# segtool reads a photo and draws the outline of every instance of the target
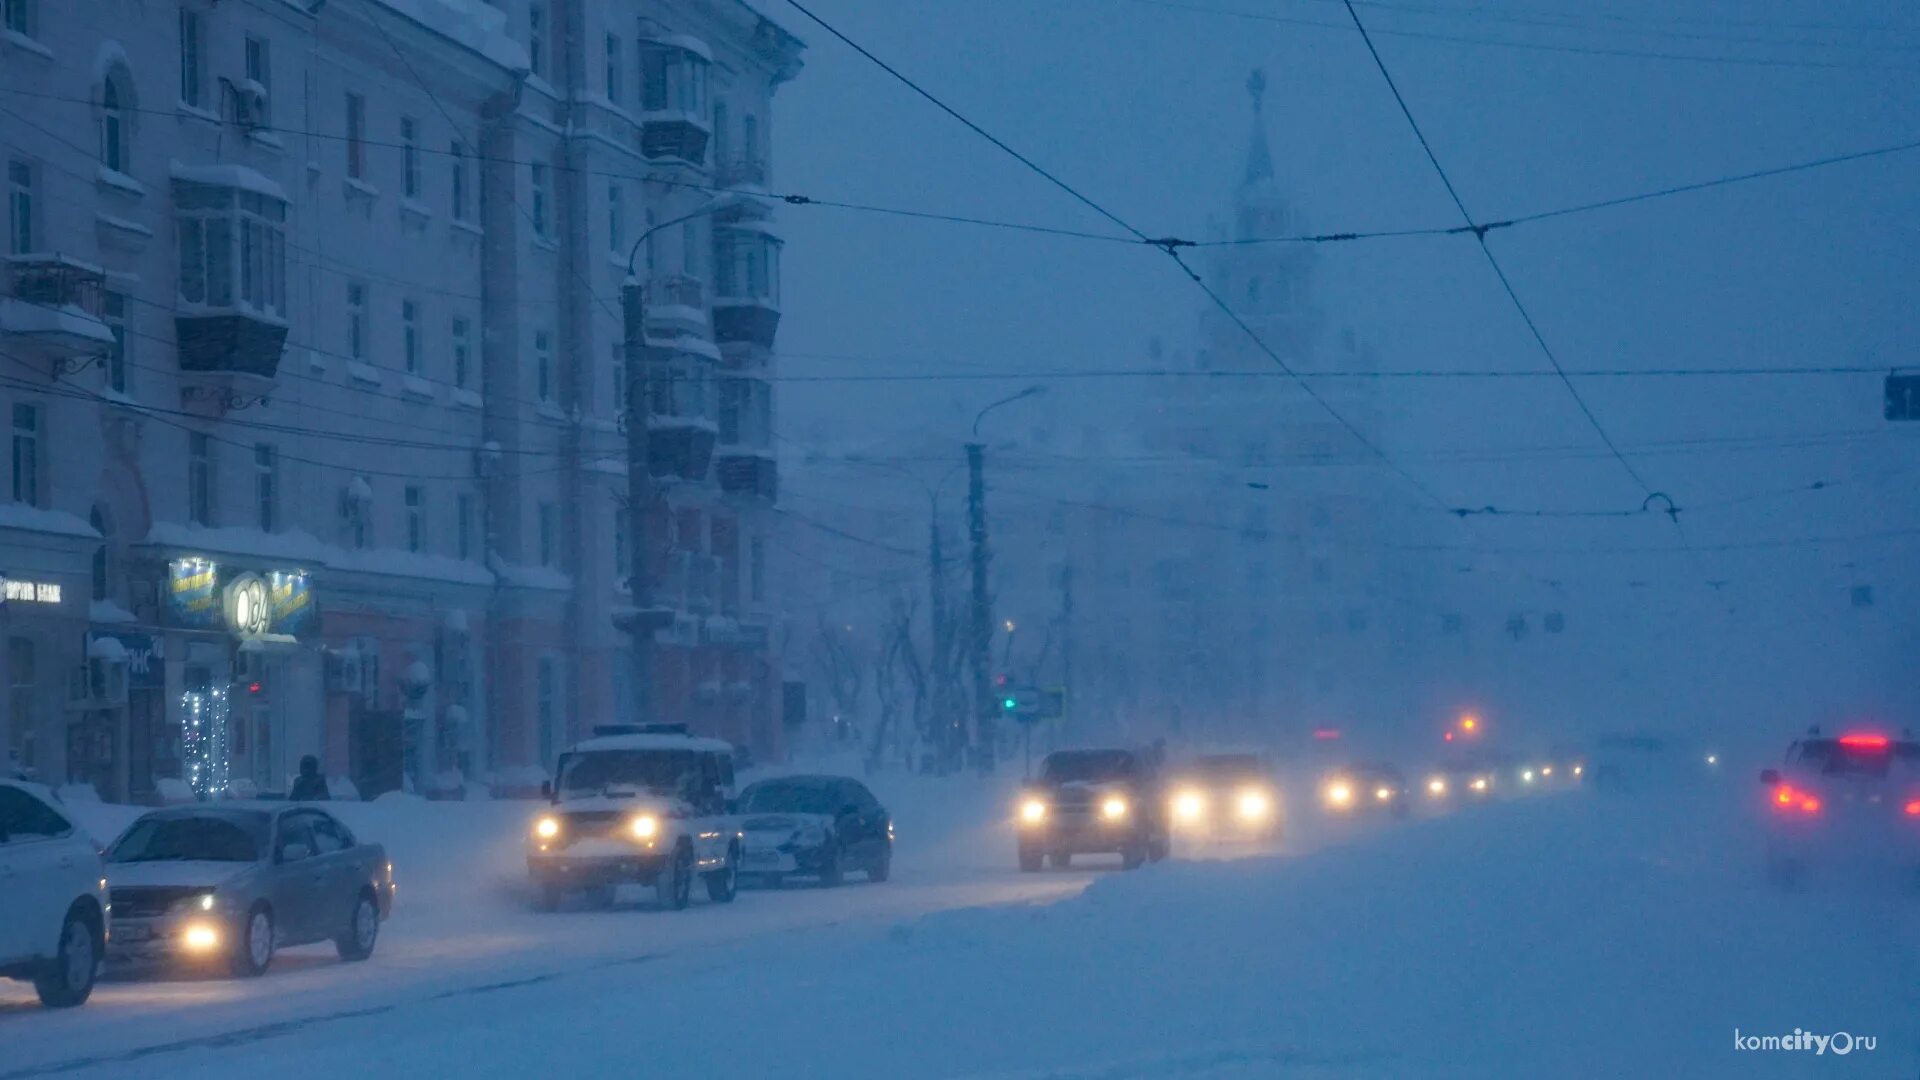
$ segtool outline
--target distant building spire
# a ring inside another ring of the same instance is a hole
[[[1274,179],[1274,168],[1268,144],[1263,115],[1263,100],[1266,89],[1266,80],[1263,69],[1255,68],[1250,74],[1246,86],[1252,101],[1253,128],[1247,158],[1244,180],[1244,186],[1252,186],[1269,182]]]

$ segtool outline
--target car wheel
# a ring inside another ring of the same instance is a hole
[[[690,904],[694,868],[691,847],[684,843],[677,847],[667,866],[660,875],[655,884],[656,900],[660,907],[670,910],[683,910]]]
[[[533,898],[533,905],[536,911],[543,912],[553,912],[558,909],[563,898],[563,891],[560,886],[552,884],[540,884],[536,886]]]
[[[66,1008],[80,1005],[89,998],[95,982],[99,960],[98,935],[86,909],[80,904],[75,904],[69,911],[63,924],[55,957],[33,980],[36,992],[43,1005],[49,1008]]]
[[[730,851],[726,867],[705,874],[705,884],[707,896],[710,901],[718,903],[729,903],[736,898],[738,887],[738,878],[734,853]]]
[[[1050,852],[1048,856],[1051,865],[1056,869],[1067,869],[1071,867],[1072,856],[1070,852],[1062,850]]]
[[[1023,872],[1031,873],[1041,871],[1043,864],[1043,851],[1023,845],[1018,849],[1018,859],[1019,869]]]
[[[275,950],[273,918],[269,909],[264,904],[253,907],[249,912],[238,940],[234,943],[230,959],[230,966],[234,975],[240,977],[256,977],[264,973],[270,964]]]
[[[380,927],[380,918],[378,908],[373,896],[369,893],[363,892],[356,898],[346,932],[335,940],[336,950],[341,960],[352,962],[366,960],[371,956],[376,945]]]
[[[890,845],[885,848],[867,868],[866,875],[870,882],[878,883],[887,881],[890,875],[890,867],[892,850]]]
[[[818,875],[820,886],[828,888],[838,887],[843,883],[844,877],[840,848],[836,842],[829,842]]]

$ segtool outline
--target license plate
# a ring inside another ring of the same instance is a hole
[[[117,927],[113,928],[111,936],[116,941],[123,943],[135,943],[147,941],[151,936],[150,928],[145,925],[129,925],[131,926]]]

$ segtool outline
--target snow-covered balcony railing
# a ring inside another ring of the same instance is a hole
[[[781,242],[765,221],[736,220],[715,223],[715,296],[712,304],[715,341],[724,344],[746,343],[768,350],[773,347],[780,319],[779,290],[779,265]]]
[[[264,395],[273,387],[288,332],[286,254],[288,204],[284,191],[272,180],[249,168],[232,164],[190,165],[174,162],[172,172],[179,265],[175,327],[184,393],[203,393],[223,399]]]
[[[730,188],[743,188],[752,191],[764,191],[769,181],[769,172],[766,162],[757,155],[737,155],[725,160],[715,160],[715,181],[718,186]]]
[[[646,287],[646,315],[649,328],[675,334],[689,333],[705,334],[709,326],[705,284],[700,279],[685,275],[661,275],[648,280]]]
[[[4,262],[5,292],[0,301],[0,331],[26,338],[32,344],[63,357],[96,354],[110,346],[115,338],[103,318],[104,271],[99,267],[57,254],[26,254],[7,257]]]
[[[647,159],[683,162],[696,167],[704,167],[712,131],[708,110],[708,77],[713,58],[707,46],[698,39],[682,34],[658,33],[641,40],[642,100],[640,150]]]
[[[649,471],[657,479],[699,483],[706,481],[710,473],[717,439],[717,424],[705,417],[655,414],[650,417],[648,425]]]
[[[775,502],[778,492],[778,471],[776,459],[768,451],[728,445],[719,451],[715,468],[720,489],[729,495]]]

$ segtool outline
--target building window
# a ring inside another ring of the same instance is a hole
[[[365,173],[365,129],[366,117],[364,96],[354,93],[347,93],[345,97],[346,117],[346,133],[345,144],[347,177],[356,180],[363,180]]]
[[[474,516],[473,495],[466,493],[459,493],[456,498],[456,554],[463,560],[473,558],[473,520]]]
[[[126,173],[131,172],[131,123],[134,104],[130,81],[124,68],[116,67],[105,77],[101,88],[100,133],[100,160],[104,167],[115,172]]]
[[[179,16],[180,102],[194,108],[203,108],[204,82],[202,70],[203,34],[200,13],[182,8]]]
[[[259,91],[260,105],[258,114],[251,118],[253,126],[262,128],[269,127],[271,123],[272,86],[269,44],[264,38],[247,37],[245,41],[244,67],[246,79]]]
[[[532,75],[544,78],[546,71],[546,9],[543,0],[532,0],[528,6],[528,50]]]
[[[610,250],[617,255],[625,252],[623,191],[619,181],[614,181],[608,185],[608,233]]]
[[[657,415],[699,419],[711,418],[709,386],[712,379],[710,363],[702,358],[679,354],[656,369],[658,373],[652,382],[653,396],[651,412]]]
[[[404,369],[409,374],[418,375],[420,371],[421,348],[418,321],[418,306],[414,300],[404,300],[401,305],[402,313],[403,349]]]
[[[26,37],[34,37],[37,32],[37,0],[4,0],[4,26],[8,30]]]
[[[643,45],[641,57],[643,88],[642,108],[646,111],[675,111],[700,117],[705,117],[708,73],[708,63],[705,57],[686,49],[663,42]]]
[[[616,34],[607,34],[605,40],[605,90],[607,98],[610,102],[618,104],[623,98],[622,79],[622,41]]]
[[[416,199],[420,196],[420,154],[418,142],[418,121],[411,117],[403,117],[400,122],[400,128],[403,158],[403,178],[402,189],[404,197]]]
[[[544,567],[552,567],[555,563],[557,555],[557,533],[558,529],[557,508],[553,502],[540,502],[537,512],[537,532],[539,564]]]
[[[534,340],[536,393],[538,402],[546,403],[553,401],[552,365],[549,333],[545,330],[536,330]]]
[[[254,455],[255,477],[255,491],[258,526],[262,532],[275,532],[278,524],[279,461],[275,447],[270,444],[256,444]]]
[[[762,380],[733,376],[721,377],[718,395],[718,441],[724,444],[757,447],[766,446],[769,436],[771,397],[768,385]]]
[[[236,308],[275,320],[283,318],[286,310],[285,239],[286,203],[267,194],[229,187],[176,180],[174,187],[180,263],[179,296],[186,304],[217,308]]]
[[[210,526],[213,522],[215,505],[215,461],[211,438],[204,433],[192,432],[189,436],[189,473],[188,478],[189,520],[195,525]]]
[[[715,165],[722,168],[734,164],[732,157],[728,106],[722,102],[716,102],[713,108],[713,131],[712,135],[713,159]]]
[[[17,402],[13,407],[12,469],[12,495],[15,502],[37,507],[42,505],[40,444],[41,424],[41,406]]]
[[[33,164],[22,160],[10,160],[8,164],[8,216],[11,238],[10,254],[27,254],[36,252],[36,169]]]
[[[550,657],[542,656],[537,663],[536,693],[537,735],[539,761],[543,766],[554,761],[558,743],[556,727],[559,712],[557,698],[559,691],[556,661]]]
[[[105,601],[111,598],[112,586],[112,530],[101,508],[97,507],[90,512],[89,524],[102,538],[93,555],[91,569],[91,598],[96,601]]]
[[[613,561],[616,590],[624,592],[630,591],[631,558],[629,520],[629,514],[623,509],[616,508],[613,517]]]
[[[756,604],[766,600],[765,587],[766,565],[764,540],[757,537],[751,540],[749,546],[749,590],[750,600]]]
[[[539,237],[544,238],[549,235],[549,212],[550,182],[547,165],[536,162],[530,164],[530,183],[531,201],[530,214],[534,230]]]
[[[780,242],[762,232],[720,228],[715,231],[716,260],[714,282],[716,296],[723,299],[754,300],[777,305],[779,298],[778,266]]]
[[[452,320],[450,332],[452,369],[453,382],[456,387],[465,388],[469,380],[470,346],[469,323],[466,318],[456,318]]]
[[[126,325],[127,295],[121,292],[109,290],[102,294],[102,315],[113,336],[113,342],[106,355],[107,379],[109,387],[117,393],[125,393],[127,389],[127,370],[130,363]]]
[[[697,222],[689,221],[682,224],[682,273],[689,278],[700,278],[702,273],[699,256],[700,242]]]
[[[450,198],[452,218],[457,221],[468,221],[470,216],[469,201],[469,173],[468,156],[463,143],[455,139],[450,148],[451,190]]]
[[[759,144],[758,122],[756,117],[750,113],[744,115],[742,121],[741,156],[747,163],[758,164],[762,159]]]
[[[367,313],[367,288],[362,282],[348,282],[347,287],[347,310],[348,356],[354,360],[364,360],[368,352],[369,340],[369,329]]]
[[[408,485],[404,490],[404,500],[406,513],[407,551],[415,553],[423,552],[425,545],[424,497],[422,488],[416,485]]]

